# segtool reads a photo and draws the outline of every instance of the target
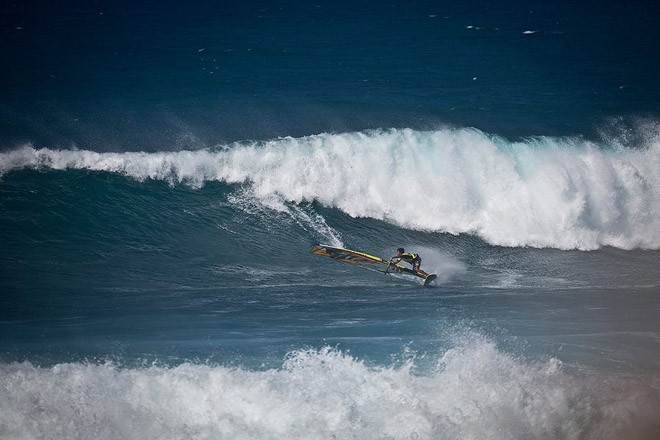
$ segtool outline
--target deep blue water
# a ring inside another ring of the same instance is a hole
[[[462,2],[277,2],[68,2],[55,4],[34,1],[1,4],[0,181],[0,438],[212,438],[655,439],[660,431],[660,96],[659,7],[653,2],[466,3]],[[432,288],[309,254],[315,242],[341,245],[389,258],[400,245],[423,256],[422,268],[440,275]]]
[[[611,118],[655,117],[658,111],[660,58],[657,51],[659,9],[655,2],[516,2],[357,2],[197,2],[193,5],[177,2],[65,2],[3,2],[2,77],[2,147],[23,141],[100,150],[167,150],[185,147],[212,146],[220,142],[390,127],[428,129],[446,123],[474,127],[507,136],[550,135],[592,135]]]

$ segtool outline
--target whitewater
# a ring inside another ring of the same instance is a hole
[[[3,23],[0,122],[0,440],[167,439],[220,440],[302,439],[433,440],[658,440],[660,436],[660,54],[657,48],[660,2],[538,2],[521,7],[520,3],[412,2],[284,2],[171,2],[160,8],[145,2],[4,2],[0,8]],[[421,268],[439,275],[432,286],[310,254],[314,242],[346,247],[388,259],[401,247],[422,257]]]
[[[193,439],[250,439],[273,438],[308,439],[509,439],[653,439],[660,430],[657,415],[660,410],[659,378],[615,379],[566,373],[559,360],[529,361],[500,351],[492,341],[473,333],[464,333],[438,358],[431,374],[417,374],[415,356],[409,352],[398,364],[377,367],[331,348],[291,351],[280,368],[257,371],[240,368],[187,363],[174,367],[148,365],[141,368],[124,368],[112,363],[65,363],[43,368],[28,363],[0,365],[0,437],[4,438]]]
[[[198,188],[211,181],[246,185],[259,200],[272,206],[313,201],[338,209],[351,216],[377,219],[414,230],[476,235],[491,244],[502,246],[592,250],[607,246],[625,249],[660,249],[660,137],[650,131],[642,136],[643,144],[629,145],[618,138],[598,143],[580,138],[533,137],[515,142],[474,129],[445,128],[434,131],[395,129],[281,138],[257,142],[240,142],[197,151],[100,153],[86,150],[57,150],[27,146],[0,154],[0,176],[19,169],[57,170],[74,169],[118,173],[141,181],[151,179]]]

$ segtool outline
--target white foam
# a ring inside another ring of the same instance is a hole
[[[39,438],[60,439],[83,438],[108,439],[253,439],[276,438],[299,439],[502,439],[566,439],[605,440],[625,438],[631,440],[651,438],[659,432],[660,391],[655,384],[628,380],[579,377],[564,372],[559,361],[535,362],[524,361],[498,350],[494,343],[477,336],[468,336],[440,356],[436,370],[426,375],[416,375],[414,361],[410,360],[398,366],[370,367],[360,360],[333,349],[304,350],[291,353],[280,369],[261,371],[186,363],[177,367],[120,368],[112,364],[61,364],[48,368],[38,367],[28,363],[0,364],[0,436],[17,440]]]
[[[660,147],[657,135],[636,148],[623,148],[616,144],[598,145],[579,139],[541,137],[515,143],[472,129],[448,129],[426,132],[404,129],[309,136],[302,138],[283,138],[265,142],[239,143],[208,150],[149,153],[98,153],[90,151],[38,149],[27,147],[0,154],[0,174],[23,168],[52,169],[83,169],[121,173],[139,180],[156,179],[199,187],[209,181],[247,184],[258,199],[272,204],[279,200],[289,202],[317,201],[327,206],[337,208],[352,216],[382,219],[407,228],[462,234],[474,234],[493,244],[508,246],[554,247],[564,249],[594,249],[607,245],[622,248],[660,248]]]

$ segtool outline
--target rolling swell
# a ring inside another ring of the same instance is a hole
[[[299,138],[282,138],[264,142],[243,142],[200,151],[100,153],[89,151],[37,149],[30,146],[0,154],[0,174],[22,169],[79,169],[118,173],[142,181],[152,179],[199,188],[210,182],[244,186],[252,198],[275,210],[283,210],[286,203],[317,202],[326,207],[336,208],[353,217],[366,217],[386,221],[411,230],[476,235],[492,245],[544,247],[587,250],[610,246],[626,249],[656,249],[660,247],[660,220],[655,214],[660,208],[660,141],[654,136],[634,148],[621,147],[615,141],[600,146],[586,140],[543,137],[513,142],[472,129],[446,129],[428,132],[395,129],[338,134],[324,134]],[[336,243],[341,240],[327,231]]]
[[[397,246],[415,249],[423,255],[425,267],[440,275],[438,283],[455,282],[463,285],[508,288],[536,285],[563,287],[569,279],[572,286],[655,285],[653,252],[628,253],[611,249],[596,253],[562,252],[550,249],[507,249],[491,245],[474,236],[412,230],[371,218],[354,218],[339,209],[324,206],[317,202],[290,202],[276,195],[258,196],[252,184],[210,181],[199,189],[183,185],[171,185],[161,180],[136,181],[117,174],[74,169],[63,172],[50,170],[44,171],[26,170],[6,176],[1,188],[0,208],[3,213],[0,239],[9,259],[0,269],[11,284],[24,285],[17,275],[23,273],[32,283],[42,280],[49,284],[38,290],[48,294],[53,284],[69,287],[73,279],[88,279],[89,287],[151,289],[158,285],[167,290],[215,285],[220,276],[227,285],[249,287],[256,283],[309,283],[309,270],[328,277],[326,281],[336,283],[340,277],[350,283],[383,283],[382,277],[369,277],[345,267],[309,257],[309,243],[320,242],[362,250],[387,258]],[[33,273],[43,273],[45,277],[33,277]],[[592,273],[589,265],[600,269]],[[187,279],[183,286],[181,274]]]

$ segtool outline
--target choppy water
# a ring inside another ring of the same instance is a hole
[[[660,430],[660,156],[656,6],[643,4],[520,5],[406,4],[208,4],[87,4],[68,2],[62,5],[3,5],[3,89],[0,112],[0,438],[259,439],[263,438],[458,439],[656,439]],[[422,268],[439,274],[437,284],[427,289],[413,281],[364,270],[309,254],[314,242],[345,246],[389,258],[400,245],[423,256]]]

